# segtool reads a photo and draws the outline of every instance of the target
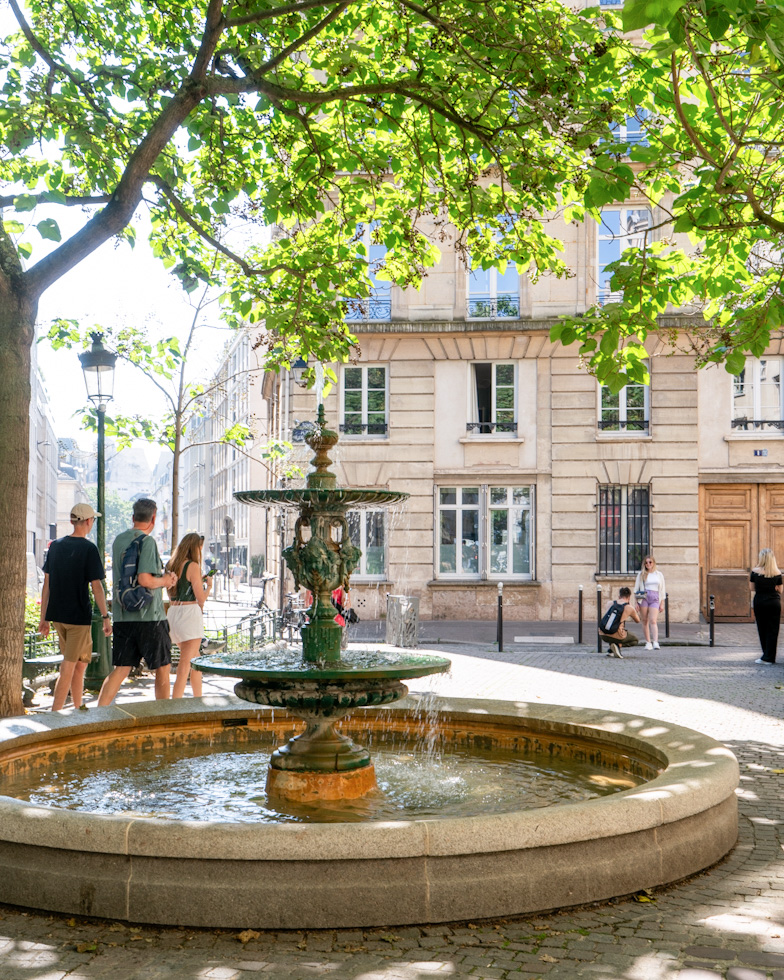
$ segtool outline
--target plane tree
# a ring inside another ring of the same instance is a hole
[[[284,365],[300,354],[324,361],[346,358],[355,341],[344,318],[344,296],[361,300],[372,290],[360,230],[370,220],[388,248],[383,275],[402,285],[416,284],[439,256],[439,236],[456,229],[458,247],[471,251],[474,262],[503,264],[510,257],[535,274],[566,271],[540,216],[553,212],[562,186],[571,182],[587,147],[609,120],[590,98],[593,87],[609,84],[610,60],[596,55],[612,46],[593,15],[572,12],[556,0],[155,0],[144,5],[123,0],[8,0],[15,26],[0,43],[0,374],[0,548],[4,572],[4,601],[0,606],[0,716],[20,711],[30,353],[40,296],[111,238],[134,242],[134,221],[144,207],[150,213],[153,249],[188,289],[204,284],[223,290],[227,318],[264,321],[270,356]],[[261,232],[272,225],[281,231],[270,240]]]

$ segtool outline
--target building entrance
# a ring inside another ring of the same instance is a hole
[[[715,618],[717,622],[749,622],[753,619],[748,585],[749,571],[757,562],[759,550],[764,547],[772,548],[779,562],[784,564],[784,484],[742,484],[701,485],[700,490],[700,566],[701,608],[707,619],[710,594],[715,596]]]

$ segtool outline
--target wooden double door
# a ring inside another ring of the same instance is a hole
[[[784,484],[741,484],[700,485],[700,551],[701,605],[707,618],[709,595],[715,595],[715,619],[719,622],[746,622],[752,620],[748,581],[750,568],[756,565],[760,548],[772,548],[780,565],[784,565]]]

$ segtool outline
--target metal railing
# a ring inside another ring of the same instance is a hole
[[[779,430],[784,430],[784,420],[780,419],[763,419],[759,420],[743,417],[731,420],[731,428],[735,429],[737,428],[746,431],[763,429],[767,427]]]
[[[649,428],[649,420],[627,420],[623,421],[618,419],[599,419],[596,426],[601,430],[632,431],[647,431]]]
[[[363,300],[347,300],[345,319],[350,321],[365,320],[389,320],[391,316],[391,299],[368,298]]]
[[[380,423],[361,423],[352,421],[339,424],[340,431],[349,435],[360,435],[364,434],[373,435],[386,435],[388,430],[388,425],[386,422]]]
[[[468,298],[468,317],[473,318],[493,319],[508,318],[517,318],[520,314],[520,304],[519,297],[511,296],[500,296],[496,298],[486,297]]]
[[[24,653],[24,659],[33,659],[39,657],[55,655],[59,653],[59,643],[56,634],[52,635],[46,638],[35,632],[25,634]]]
[[[517,421],[502,421],[498,422],[470,422],[466,424],[466,431],[471,432],[478,432],[483,434],[487,434],[495,432],[500,432],[517,434]]]

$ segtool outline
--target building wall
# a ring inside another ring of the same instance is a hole
[[[579,367],[573,351],[552,344],[542,330],[520,332],[520,324],[486,338],[463,325],[463,333],[431,335],[422,323],[420,336],[363,336],[363,362],[389,364],[389,438],[343,437],[336,453],[336,470],[340,484],[381,486],[411,494],[401,513],[393,515],[388,541],[387,581],[365,585],[355,580],[355,595],[370,609],[380,613],[386,592],[419,594],[422,617],[493,618],[496,606],[497,578],[462,582],[439,579],[435,573],[434,529],[436,525],[434,487],[441,485],[531,485],[535,487],[535,575],[531,581],[504,582],[505,610],[511,619],[576,619],[579,585],[592,603],[597,583],[612,593],[622,584],[633,584],[633,575],[597,575],[597,495],[600,484],[648,484],[651,489],[651,546],[666,574],[673,619],[695,621],[699,604],[698,557],[698,377],[691,358],[669,354],[656,340],[651,343],[651,421],[649,433],[604,433],[597,428],[598,387],[594,378]],[[518,367],[518,435],[485,437],[466,435],[471,361],[513,359]],[[293,407],[299,417],[306,417],[312,394],[293,393]],[[339,417],[339,391],[333,391],[324,403],[331,424]]]

